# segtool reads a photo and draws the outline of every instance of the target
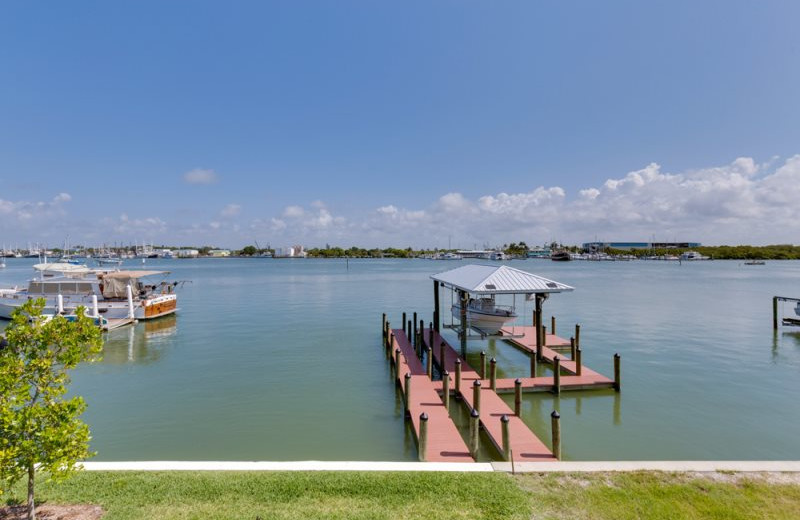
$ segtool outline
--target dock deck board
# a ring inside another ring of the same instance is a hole
[[[502,453],[502,434],[501,417],[505,414],[509,419],[509,436],[513,459],[517,461],[557,461],[555,457],[547,447],[509,407],[496,392],[490,388],[488,380],[482,382],[480,398],[480,421],[483,428],[497,449]],[[448,371],[452,380],[455,374],[456,359],[461,359],[461,389],[460,396],[469,407],[473,408],[473,385],[475,380],[480,379],[479,374],[434,330],[432,352],[435,360],[441,367],[440,350],[443,342],[445,351],[444,368]],[[430,329],[424,329],[423,334],[427,346],[430,339]],[[450,387],[455,389],[454,380]],[[512,385],[513,390],[513,380],[509,380]],[[441,382],[437,385],[441,389]]]
[[[424,411],[428,416],[426,461],[435,462],[470,462],[474,461],[456,426],[451,419],[437,390],[437,385],[427,377],[427,373],[402,329],[393,329],[391,353],[394,361],[395,349],[401,350],[400,365],[396,371],[397,381],[401,389],[405,392],[405,374],[411,373],[410,383],[411,387],[409,409],[410,418],[416,438],[419,439],[420,425],[420,416]]]

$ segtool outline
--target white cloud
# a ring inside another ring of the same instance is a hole
[[[300,218],[305,214],[305,210],[301,206],[293,205],[285,208],[283,214],[284,217],[293,218]]]
[[[239,215],[241,212],[242,206],[237,204],[229,204],[219,213],[223,217],[230,218]]]
[[[189,184],[212,184],[217,182],[218,177],[213,169],[208,169],[196,168],[183,173],[183,181]]]

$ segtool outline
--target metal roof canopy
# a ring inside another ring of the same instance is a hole
[[[451,289],[464,291],[473,294],[530,294],[555,293],[573,291],[573,287],[514,268],[505,265],[497,266],[471,264],[430,276],[432,279]]]

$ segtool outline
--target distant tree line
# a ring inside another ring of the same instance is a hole
[[[717,246],[703,246],[691,249],[714,259],[757,260],[795,260],[800,259],[800,247],[789,244],[777,244],[779,245],[755,246],[743,245],[731,246],[727,245]],[[678,256],[688,249],[649,249],[627,250],[607,249],[608,254],[627,254],[639,257],[655,255],[657,256],[668,255]]]

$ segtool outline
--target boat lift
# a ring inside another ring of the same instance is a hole
[[[791,302],[796,304],[794,308],[795,317],[786,317],[782,311],[781,314],[781,324],[785,326],[800,326],[800,298],[783,297],[779,296],[773,296],[773,329],[778,330],[778,302]]]
[[[535,310],[532,318],[537,330],[537,337],[540,341],[543,333],[542,324],[542,303],[553,293],[573,291],[574,287],[505,265],[495,266],[471,264],[430,276],[434,283],[434,329],[439,333],[441,326],[455,330],[460,338],[462,351],[466,350],[467,339],[484,339],[498,337],[506,339],[523,336],[501,331],[488,331],[470,324],[468,313],[469,302],[474,298],[494,298],[498,295],[512,295],[516,306],[516,296],[524,296],[524,301],[535,301]],[[458,307],[460,313],[458,326],[452,322],[446,325],[440,314],[440,287],[451,289],[451,299],[458,298]]]

